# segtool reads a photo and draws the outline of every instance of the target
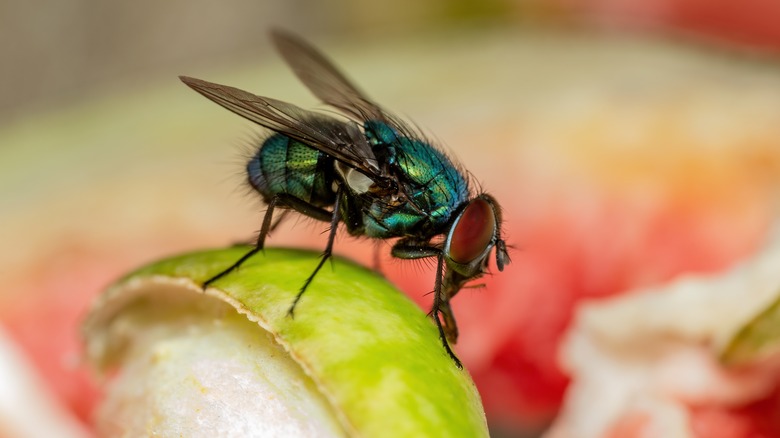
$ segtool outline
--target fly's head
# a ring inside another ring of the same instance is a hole
[[[501,236],[501,209],[493,197],[487,194],[480,194],[469,201],[458,213],[449,230],[444,243],[443,253],[447,266],[447,272],[443,281],[445,295],[451,298],[466,282],[480,277],[486,272],[491,251],[495,248],[495,259],[498,270],[503,271],[505,265],[509,264],[510,260],[505,243]]]

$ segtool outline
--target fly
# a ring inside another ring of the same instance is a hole
[[[255,247],[233,264],[204,283],[204,288],[233,271],[264,247],[266,236],[279,223],[272,220],[276,208],[284,209],[280,219],[290,210],[330,224],[327,244],[317,266],[301,287],[288,312],[292,317],[300,299],[327,259],[331,256],[338,225],[342,222],[350,235],[381,239],[397,239],[390,250],[393,257],[404,259],[436,258],[436,273],[431,316],[437,326],[444,349],[460,369],[461,364],[449,345],[457,341],[459,331],[449,302],[466,283],[487,273],[489,256],[494,248],[496,266],[501,271],[510,260],[501,232],[501,210],[495,199],[487,193],[473,193],[463,169],[408,125],[376,104],[355,86],[320,52],[302,39],[282,31],[272,31],[271,36],[276,48],[298,77],[316,97],[344,114],[342,119],[302,109],[294,105],[234,88],[184,76],[179,78],[188,86],[219,105],[274,132],[262,144],[246,166],[249,183],[268,204]]]

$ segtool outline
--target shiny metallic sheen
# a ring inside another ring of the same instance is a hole
[[[460,362],[448,344],[457,341],[458,331],[450,301],[464,285],[487,272],[490,253],[495,249],[496,265],[501,271],[510,261],[501,233],[501,210],[495,199],[486,193],[473,194],[464,170],[412,128],[370,100],[315,48],[296,36],[278,31],[271,33],[276,47],[302,82],[318,97],[341,112],[345,119],[304,110],[288,103],[250,93],[236,88],[182,76],[183,82],[202,95],[231,111],[275,132],[262,143],[247,165],[248,181],[268,205],[255,248],[204,283],[204,288],[228,274],[263,248],[266,236],[279,223],[272,220],[275,207],[330,223],[328,243],[317,266],[304,283],[288,312],[291,317],[303,293],[331,254],[339,223],[344,223],[350,235],[382,239],[397,239],[390,250],[394,257],[408,259],[436,257],[437,263],[432,314],[446,352],[460,368]]]

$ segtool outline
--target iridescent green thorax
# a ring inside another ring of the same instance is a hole
[[[434,235],[442,233],[457,209],[469,200],[468,182],[463,175],[447,156],[426,142],[419,139],[400,135],[384,122],[372,121],[366,123],[365,131],[378,160],[387,164],[391,173],[397,178],[403,190],[411,199],[413,205],[404,205],[394,210],[388,210],[384,203],[378,202],[371,204],[366,213],[365,226],[365,235],[382,238],[411,236],[421,238],[429,238]]]

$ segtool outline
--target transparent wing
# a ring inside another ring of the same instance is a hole
[[[397,135],[409,138],[422,138],[422,134],[399,118],[385,110],[365,96],[329,59],[313,46],[298,36],[281,30],[276,29],[271,32],[271,37],[278,51],[292,69],[296,75],[310,90],[313,94],[324,102],[338,109],[348,116],[361,122],[372,121],[382,122],[391,128]]]
[[[380,172],[380,168],[374,155],[363,134],[355,123],[341,121],[316,113],[304,110],[294,105],[273,99],[259,96],[233,87],[222,85],[184,76],[179,77],[185,84],[205,97],[244,118],[274,131],[291,137],[325,153],[348,166],[362,173],[374,181],[381,187],[388,187],[392,182]]]
[[[337,69],[333,63],[314,47],[299,37],[277,29],[271,32],[272,39],[278,51],[292,69],[296,75],[311,91],[314,95],[326,103],[361,121],[370,120],[382,121],[387,118],[383,110],[369,99]]]

